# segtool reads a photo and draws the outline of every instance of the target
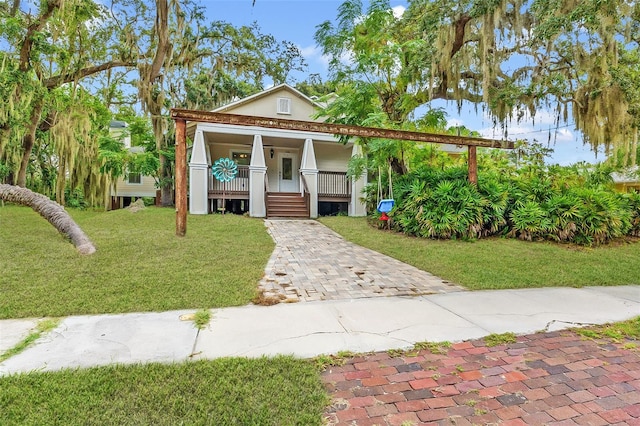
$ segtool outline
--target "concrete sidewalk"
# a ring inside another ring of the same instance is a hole
[[[114,363],[173,362],[229,356],[257,357],[262,355],[291,354],[304,358],[341,351],[366,352],[410,347],[417,341],[459,341],[478,338],[493,333],[512,332],[522,334],[544,330],[551,331],[579,325],[598,324],[628,319],[640,314],[640,285],[619,287],[557,288],[448,293],[415,297],[385,297],[285,304],[268,307],[250,306],[212,310],[213,318],[207,329],[198,331],[190,321],[180,317],[193,311],[182,311],[70,317],[63,319],[57,328],[40,338],[32,347],[0,364],[0,375],[34,371],[44,371],[104,365]],[[0,354],[27,336],[37,320],[2,320],[0,324]]]

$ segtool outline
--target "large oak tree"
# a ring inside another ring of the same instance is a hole
[[[49,182],[51,165],[56,169],[55,198],[64,205],[65,190],[79,189],[93,204],[105,204],[111,180],[122,174],[127,164],[114,165],[117,152],[105,139],[109,119],[103,115],[105,109],[139,105],[151,122],[155,143],[147,149],[159,158],[160,166],[154,177],[162,191],[162,204],[172,204],[173,165],[172,122],[168,118],[168,109],[172,106],[211,108],[238,96],[245,96],[261,89],[267,78],[277,84],[286,80],[290,71],[304,66],[301,55],[296,46],[262,34],[256,26],[237,28],[223,22],[206,22],[200,3],[192,0],[112,0],[105,2],[93,0],[43,0],[36,6],[23,0],[0,1],[0,42],[8,48],[0,54],[0,95],[6,102],[0,106],[0,163],[3,181],[25,187],[34,170],[40,169],[41,180]],[[111,170],[121,170],[116,173],[104,173],[107,159]],[[39,161],[45,155],[52,161]],[[45,188],[49,185],[35,185],[31,187]]]
[[[37,131],[49,131],[57,125],[66,127],[54,133],[63,137],[56,139],[57,151],[61,161],[74,161],[74,156],[80,149],[77,138],[68,136],[86,125],[87,113],[81,108],[67,110],[66,120],[59,114],[64,98],[78,94],[77,87],[79,80],[112,68],[133,65],[130,61],[122,60],[109,42],[112,29],[107,23],[106,9],[94,0],[47,0],[40,2],[38,8],[32,13],[32,3],[15,0],[9,8],[6,2],[0,5],[1,22],[0,29],[0,40],[9,47],[3,55],[1,74],[3,82],[3,97],[6,101],[0,109],[0,159],[13,165],[11,182],[19,186],[25,186],[28,167],[36,140]]]

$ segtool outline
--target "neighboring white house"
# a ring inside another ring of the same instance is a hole
[[[153,177],[141,175],[140,173],[129,173],[128,171],[125,175],[118,178],[111,190],[111,209],[116,209],[126,207],[137,199],[142,197],[155,199],[156,193],[155,181]],[[122,140],[126,149],[132,152],[143,152],[143,147],[131,147],[131,139],[129,135],[125,133],[127,125],[127,123],[122,121],[111,121],[110,126],[110,136],[117,138],[124,134]]]
[[[254,217],[294,216],[315,218],[320,214],[329,214],[343,211],[352,216],[362,216],[366,214],[362,191],[366,182],[366,176],[354,182],[347,178],[346,174],[348,162],[352,155],[360,153],[360,148],[352,143],[340,144],[335,135],[245,126],[191,122],[187,127],[187,134],[193,141],[189,166],[189,210],[191,214],[207,214],[222,209],[222,198],[226,199],[224,209],[239,212],[247,212]],[[218,112],[265,117],[323,122],[313,118],[319,105],[296,89],[282,84],[214,110]],[[227,157],[238,163],[238,176],[226,185],[212,177],[211,166],[216,160]]]

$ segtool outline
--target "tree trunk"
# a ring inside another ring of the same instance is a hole
[[[169,182],[171,182],[172,175],[170,172],[170,160],[165,157],[164,155],[160,154],[160,177],[162,182],[165,182],[160,189],[161,196],[160,199],[160,206],[165,207],[174,206],[173,193],[173,185]]]
[[[37,128],[40,121],[43,108],[43,100],[37,100],[34,106],[31,114],[30,123],[26,133],[23,138],[22,147],[22,160],[17,178],[16,185],[20,187],[26,187],[26,175],[31,153],[35,142]]]
[[[89,255],[95,253],[96,248],[86,235],[61,205],[41,194],[36,193],[26,188],[10,185],[0,184],[0,200],[4,200],[22,205],[28,206],[38,213],[49,222],[61,233],[66,237],[70,239],[80,254],[84,254]]]
[[[4,148],[8,145],[11,131],[11,127],[7,124],[5,125],[1,125],[0,128],[0,153],[4,152]]]
[[[10,11],[10,15],[11,17],[15,17],[20,7],[20,4],[21,0],[13,0],[13,3]]]
[[[394,158],[396,157],[391,157],[390,160],[390,165],[394,173],[399,174],[397,175],[402,175],[406,174],[406,165],[402,159]]]
[[[166,118],[162,117],[162,109],[164,105],[164,92],[163,83],[164,77],[162,73],[163,67],[168,67],[167,58],[171,50],[169,27],[169,0],[156,0],[156,16],[154,28],[157,43],[151,64],[139,66],[140,77],[139,88],[139,94],[146,112],[150,114],[156,144],[156,148],[159,155],[160,165],[158,173],[158,177],[161,184],[160,191],[160,206],[173,206],[173,195],[170,170],[170,161],[161,153],[166,147],[167,142],[165,136]]]
[[[638,155],[638,135],[639,131],[637,127],[634,132],[632,140],[631,153],[631,161],[630,165],[635,167],[637,160],[636,162]]]

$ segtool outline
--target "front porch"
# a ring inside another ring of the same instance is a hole
[[[350,156],[360,153],[359,146],[339,144],[332,135],[308,134],[283,130],[261,129],[259,134],[245,127],[198,124],[193,135],[193,144],[190,162],[189,207],[190,214],[207,214],[221,210],[225,199],[225,210],[240,213],[248,212],[251,217],[293,217],[316,218],[320,212],[327,214],[345,211],[352,216],[365,216],[364,204],[360,198],[366,182],[364,178],[354,182],[347,177],[346,170]],[[232,158],[238,165],[238,174],[232,181],[225,183],[219,181],[210,173],[211,166],[218,158]]]
[[[208,179],[208,213],[213,213],[222,209],[223,199],[225,203],[224,210],[239,213],[248,212],[250,199],[249,186],[250,166],[240,165],[235,179],[225,183],[219,181],[210,173]],[[266,217],[310,217],[310,196],[305,176],[299,172],[293,177],[300,181],[299,187],[303,190],[294,192],[278,191],[266,191]],[[347,172],[318,170],[318,191],[317,196],[319,212],[342,211],[346,209],[342,206],[348,206],[351,199],[351,181],[347,176]],[[269,187],[268,181],[265,186]]]

